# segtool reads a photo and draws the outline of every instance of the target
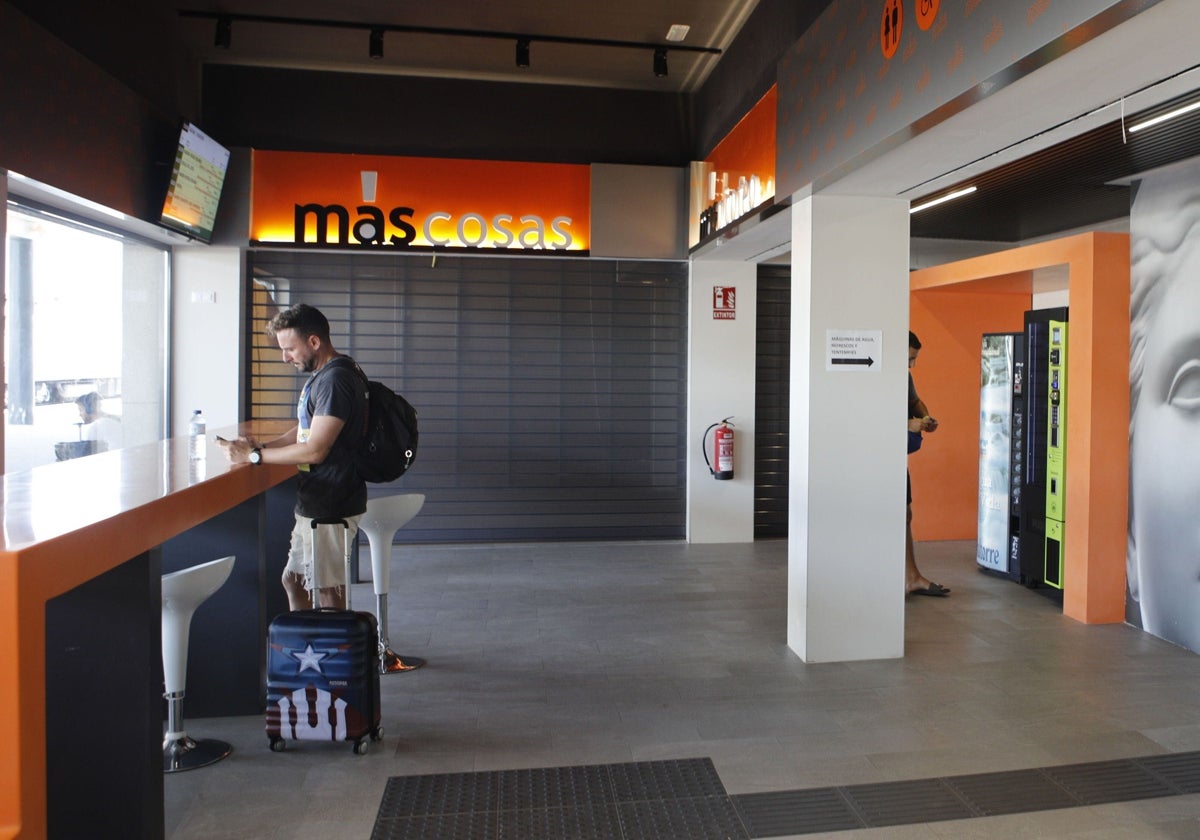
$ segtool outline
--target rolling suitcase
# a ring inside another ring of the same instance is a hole
[[[272,751],[283,751],[287,740],[353,741],[355,754],[366,754],[369,740],[383,739],[380,704],[380,683],[377,622],[374,614],[331,608],[316,608],[279,614],[268,629],[266,730]],[[344,519],[314,520],[313,529],[319,524],[339,524],[348,529]],[[313,592],[319,591],[314,562]]]

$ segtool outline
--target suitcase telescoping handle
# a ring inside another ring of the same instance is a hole
[[[345,519],[336,517],[329,518],[315,518],[311,520],[311,526],[313,533],[313,541],[312,600],[314,609],[335,609],[321,607],[319,601],[320,586],[318,579],[318,564],[316,555],[318,542],[316,538],[316,531],[319,525],[341,525],[343,529],[343,562],[347,553],[346,540],[349,526]],[[347,580],[347,590],[349,585]]]

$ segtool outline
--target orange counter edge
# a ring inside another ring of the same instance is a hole
[[[8,632],[0,633],[0,744],[4,744],[0,762],[0,838],[45,837],[47,830],[45,683],[45,605],[46,601],[159,545],[174,536],[294,476],[294,467],[255,467],[239,466],[214,479],[121,513],[87,528],[38,544],[0,554],[0,627]],[[262,424],[243,424],[242,428],[264,433]],[[46,561],[68,557],[66,564]]]

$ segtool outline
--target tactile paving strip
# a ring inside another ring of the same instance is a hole
[[[820,788],[814,789],[735,795],[733,800],[751,836],[755,838],[777,837],[802,833],[817,833],[838,831],[866,827],[864,822],[837,788]],[[796,830],[800,824],[804,830]]]
[[[744,840],[1030,812],[1177,795],[1200,792],[1200,751],[983,774],[729,796],[709,758],[454,774],[395,777],[388,781],[371,840],[710,840]]]
[[[750,840],[745,829],[709,758],[583,766],[389,778],[371,840],[422,840],[426,838],[528,840],[694,840]]]
[[[1189,794],[1200,793],[1200,751],[1190,753],[1178,753],[1150,756],[1137,760],[1140,764],[1165,782],[1181,794]]]
[[[1014,771],[873,784],[732,796],[734,802],[753,839],[1029,812],[1136,800],[1200,792],[1200,751]]]

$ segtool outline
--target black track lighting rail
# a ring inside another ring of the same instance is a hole
[[[627,41],[621,40],[534,34],[518,32],[504,32],[367,22],[362,22],[238,13],[227,13],[204,10],[183,9],[179,11],[181,17],[219,21],[240,22],[339,29],[351,29],[369,32],[376,30],[390,32],[499,40],[525,40],[531,42],[603,47],[638,49],[653,51],[665,49],[669,51],[721,55],[721,48],[686,45],[676,43]]]

